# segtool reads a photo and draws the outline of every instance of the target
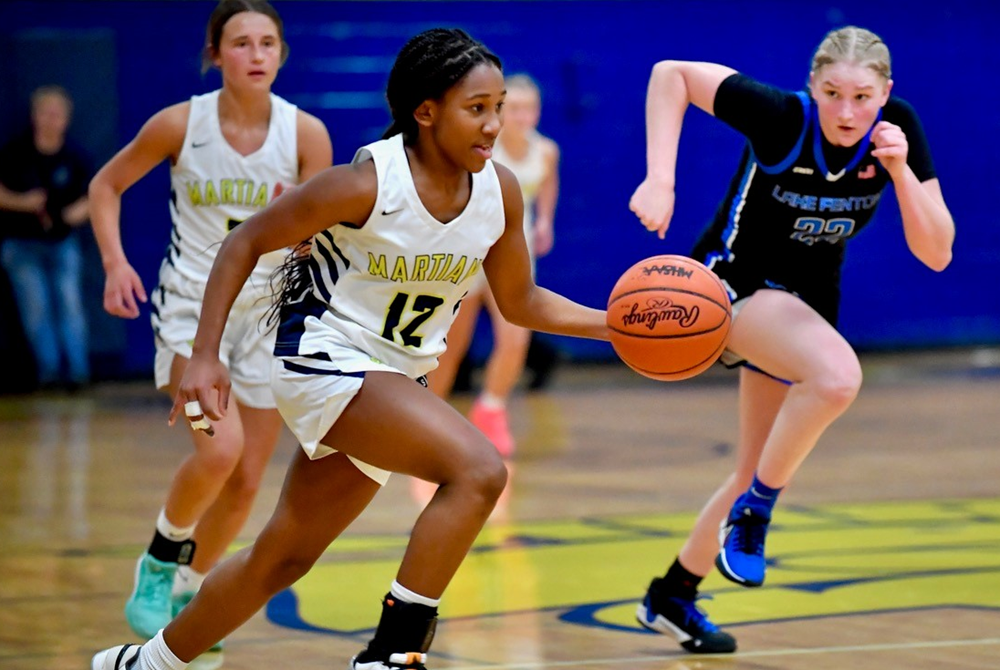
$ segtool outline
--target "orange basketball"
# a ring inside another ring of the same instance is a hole
[[[607,324],[611,332],[611,343],[619,357],[631,368],[644,376],[663,381],[676,381],[690,378],[706,370],[720,357],[728,342],[732,321],[732,310],[727,291],[717,276],[697,260],[677,255],[661,255],[644,259],[627,270],[616,283],[609,297],[607,313]]]

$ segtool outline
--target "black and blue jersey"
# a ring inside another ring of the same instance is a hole
[[[796,293],[835,326],[838,312],[840,275],[846,242],[870,222],[890,177],[872,154],[871,131],[854,147],[835,147],[825,140],[820,128],[815,104],[807,92],[791,92],[768,86],[741,74],[734,74],[721,83],[714,102],[714,115],[743,134],[748,140],[726,196],[691,254],[716,272],[729,288],[734,302],[768,286]],[[907,163],[921,182],[934,178],[935,174],[923,129],[913,108],[901,99],[891,96],[878,117],[901,127],[909,143]]]

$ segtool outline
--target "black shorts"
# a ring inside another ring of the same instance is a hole
[[[820,270],[811,272],[801,271],[796,272],[786,268],[751,266],[745,263],[731,262],[716,258],[711,268],[729,288],[732,302],[749,297],[759,290],[764,289],[784,290],[799,297],[817,312],[836,329],[838,319],[840,299],[839,278],[836,274]],[[701,262],[706,262],[706,258],[700,258]]]

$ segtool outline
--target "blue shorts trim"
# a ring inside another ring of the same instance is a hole
[[[327,370],[306,366],[283,359],[282,363],[285,369],[294,372],[313,375],[326,375],[361,378],[365,378],[365,372],[347,372],[339,370]]]

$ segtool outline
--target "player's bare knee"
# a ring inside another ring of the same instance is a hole
[[[835,408],[846,409],[855,399],[860,389],[862,376],[859,366],[844,365],[830,371],[817,379],[813,387],[817,396],[827,405]]]
[[[300,577],[305,574],[304,572],[300,574],[286,569],[286,565],[274,565],[271,570],[259,573],[254,580],[266,594],[274,594],[278,593],[291,586]]]
[[[203,471],[207,472],[216,477],[230,477],[238,465],[242,451],[234,446],[221,444],[216,448],[203,450],[198,453],[198,462]]]
[[[265,591],[272,593],[276,593],[290,586],[306,574],[316,562],[318,556],[306,555],[287,545],[279,546],[259,541],[253,546],[247,560],[248,568],[253,575],[253,579],[258,582]]]
[[[492,503],[499,499],[506,485],[508,477],[508,471],[498,453],[491,447],[490,451],[469,468],[464,477],[474,490],[481,495],[483,499]]]
[[[271,571],[266,577],[265,583],[271,592],[278,592],[289,587],[309,572],[315,562],[315,558],[299,556],[288,556],[274,564]]]

